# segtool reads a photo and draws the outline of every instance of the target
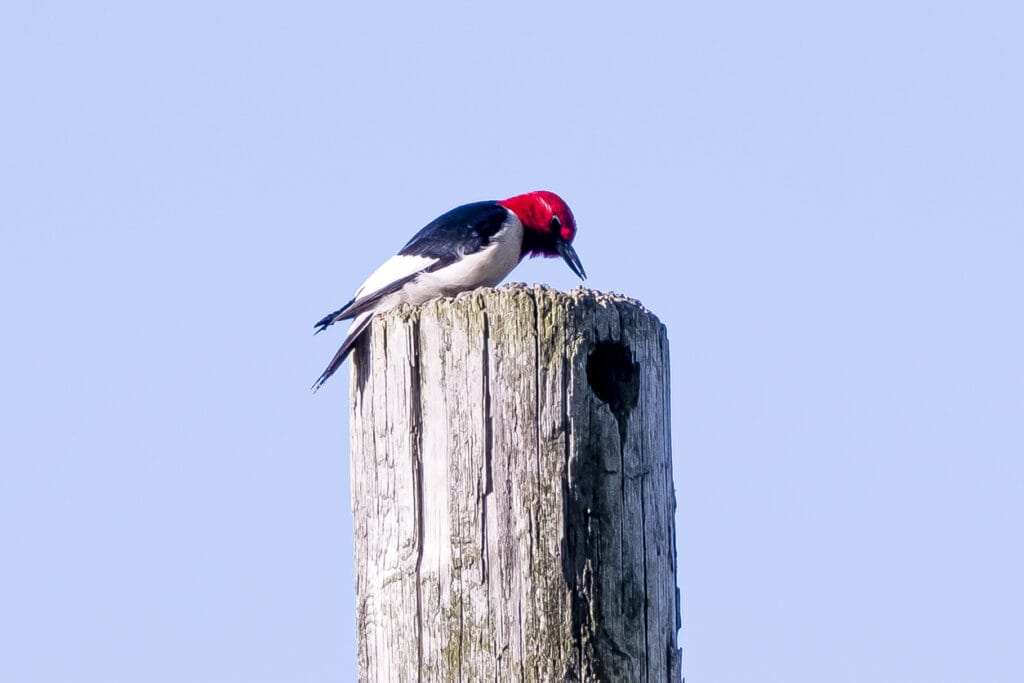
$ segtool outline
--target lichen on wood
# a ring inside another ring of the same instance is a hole
[[[674,512],[669,423],[668,344],[664,326],[633,299],[581,289],[565,294],[547,288],[512,285],[497,289],[480,289],[392,312],[375,320],[353,355],[351,402],[352,502],[355,528],[359,675],[363,681],[478,680],[678,681],[680,677]]]

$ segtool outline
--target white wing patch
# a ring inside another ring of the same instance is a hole
[[[521,260],[522,251],[523,227],[521,221],[511,213],[501,229],[490,238],[490,243],[478,252],[462,255],[454,263],[422,274],[393,294],[386,296],[374,307],[374,311],[381,311],[404,303],[419,304],[439,296],[451,295],[481,286],[495,286],[505,278]],[[353,298],[357,301],[387,287],[397,281],[425,270],[437,263],[439,259],[412,255],[395,255],[383,264],[360,286]]]
[[[388,286],[394,282],[421,271],[436,263],[437,259],[420,256],[396,255],[386,261],[371,274],[355,293],[354,299],[358,300]]]

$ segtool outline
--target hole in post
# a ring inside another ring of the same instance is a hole
[[[587,361],[587,376],[589,384],[597,397],[608,405],[617,418],[623,420],[636,405],[639,397],[639,366],[635,363],[629,346],[609,341],[598,342]]]

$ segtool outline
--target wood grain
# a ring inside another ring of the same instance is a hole
[[[359,677],[363,681],[680,681],[679,620],[669,419],[668,343],[664,326],[637,302],[620,296],[579,289],[566,294],[537,286],[510,285],[499,289],[481,289],[395,311],[376,319],[353,355],[350,409],[352,488],[356,562]]]

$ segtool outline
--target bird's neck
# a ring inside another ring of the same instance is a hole
[[[521,251],[521,259],[529,256],[544,255],[548,256],[553,255],[557,255],[557,251],[549,244],[550,240],[529,229],[524,227]]]

